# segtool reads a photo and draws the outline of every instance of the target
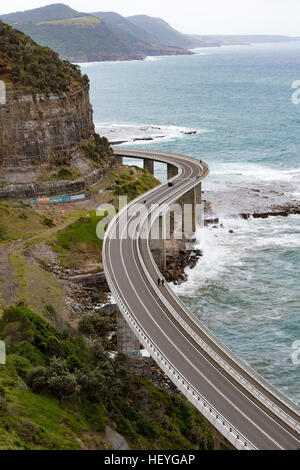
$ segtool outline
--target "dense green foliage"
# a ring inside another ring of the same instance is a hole
[[[27,87],[37,91],[50,91],[54,92],[61,91],[66,91],[72,88],[88,84],[88,80],[87,76],[82,76],[78,67],[60,59],[57,53],[46,47],[42,47],[37,44],[27,36],[19,31],[14,29],[0,21],[0,57],[9,63],[10,76],[12,81],[16,85]]]
[[[109,140],[105,137],[101,137],[99,134],[95,133],[93,141],[84,142],[81,144],[81,148],[87,157],[94,161],[96,163],[100,163],[101,165],[106,161],[113,157],[113,151],[109,144]]]
[[[93,330],[91,339],[86,343],[77,331],[58,331],[43,319],[23,305],[6,309],[0,322],[0,338],[6,341],[8,353],[7,366],[1,366],[4,371],[0,380],[0,413],[1,417],[0,434],[2,425],[11,426],[12,415],[6,398],[11,392],[11,387],[16,387],[16,377],[30,388],[26,395],[29,401],[35,401],[36,406],[45,406],[42,401],[35,400],[36,393],[44,397],[47,403],[50,399],[59,400],[62,413],[71,410],[85,419],[98,433],[103,434],[107,423],[114,423],[118,432],[125,436],[132,448],[175,449],[208,449],[213,447],[213,439],[199,414],[183,399],[169,394],[159,389],[149,382],[136,377],[130,372],[123,357],[118,355],[114,360],[109,358],[103,350],[103,345],[97,331]],[[26,424],[27,433],[22,429],[19,434],[19,447],[32,448],[49,448],[43,437],[44,431],[31,421]],[[47,429],[52,427],[51,417],[48,417]],[[0,448],[6,448],[4,444],[0,440]],[[58,406],[57,402],[52,402],[52,406]],[[17,432],[15,424],[12,432]],[[35,427],[37,436],[33,435]],[[57,448],[61,448],[57,442]]]
[[[155,187],[158,183],[153,177],[153,176],[146,171],[142,169],[135,167],[135,171],[139,172],[138,173],[138,177],[133,179],[132,175],[125,174],[121,174],[119,178],[111,188],[115,196],[127,196],[128,200],[130,201],[134,199],[140,195]]]

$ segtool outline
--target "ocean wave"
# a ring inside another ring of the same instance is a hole
[[[252,180],[257,180],[269,182],[270,181],[291,181],[296,180],[300,178],[300,168],[290,169],[279,169],[272,167],[268,167],[264,165],[258,164],[249,163],[241,162],[234,162],[232,163],[221,163],[216,165],[213,172],[214,176],[215,175],[242,177],[244,181],[245,179]]]
[[[164,142],[180,138],[191,137],[196,134],[203,134],[211,131],[207,129],[196,129],[188,128],[183,126],[167,125],[143,124],[129,124],[107,123],[96,123],[95,126],[97,132],[101,135],[107,137],[111,143],[117,145],[132,143],[136,145],[144,145],[156,141]]]
[[[81,67],[88,67],[96,65],[100,63],[99,61],[93,61],[95,62],[90,62],[78,63],[74,63],[74,65],[77,65]]]
[[[160,61],[162,58],[162,56],[148,56],[143,60],[145,61],[149,61],[151,62],[156,61]]]
[[[198,228],[196,233],[197,249],[202,250],[203,255],[194,269],[187,268],[186,273],[189,281],[177,286],[172,286],[177,295],[190,297],[198,297],[200,289],[209,288],[217,284],[221,289],[239,282],[251,282],[256,269],[249,266],[245,269],[248,262],[260,256],[264,256],[265,252],[277,249],[288,250],[300,250],[300,215],[291,215],[284,219],[284,225],[281,217],[272,217],[268,219],[253,219],[245,220],[238,217],[221,219],[222,228],[217,229],[212,227]],[[228,233],[231,229],[235,233]]]

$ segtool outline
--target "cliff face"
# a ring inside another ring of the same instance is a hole
[[[20,90],[14,90],[7,93],[6,105],[0,106],[0,198],[23,199],[39,196],[47,196],[72,194],[86,190],[88,186],[96,184],[107,172],[114,159],[113,155],[108,146],[104,156],[100,150],[98,161],[93,161],[83,148],[95,145],[95,139],[92,108],[89,99],[88,87],[83,87],[77,91],[72,90],[66,92],[52,93],[27,94]]]
[[[67,195],[81,192],[100,181],[114,160],[114,155],[106,139],[102,139],[95,134],[92,109],[89,99],[89,81],[86,76],[82,76],[78,67],[60,59],[55,52],[36,44],[28,37],[0,22],[0,60],[6,65],[0,69],[0,79],[7,83],[6,103],[0,105],[0,198],[8,198],[25,199],[38,196]]]
[[[82,88],[78,91],[63,92],[58,94],[30,94],[26,95],[21,92],[7,92],[6,105],[0,106],[0,163],[5,179],[9,180],[10,169],[14,171],[20,167],[28,167],[50,163],[55,158],[62,162],[78,152],[78,146],[83,139],[89,139],[94,133],[94,127],[92,117],[92,110],[89,100],[89,94],[87,89]]]

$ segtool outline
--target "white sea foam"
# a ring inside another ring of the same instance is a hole
[[[194,136],[191,133],[203,134],[211,131],[207,129],[195,129],[182,126],[168,125],[144,124],[138,124],[134,123],[130,124],[106,123],[96,123],[95,126],[98,133],[103,136],[107,137],[110,142],[118,142],[133,143],[136,145],[143,145],[153,143],[153,140],[163,142],[181,138],[190,138]],[[150,139],[148,140],[139,140],[141,139]]]
[[[292,169],[278,169],[273,167],[269,167],[261,164],[250,163],[240,162],[234,162],[230,163],[221,163],[217,165],[214,169],[213,174],[216,175],[240,177],[245,181],[246,180],[274,181],[295,181],[300,179],[300,168]]]
[[[300,242],[299,215],[292,215],[287,218],[276,217],[267,219],[255,219],[245,220],[241,218],[226,218],[221,221],[224,228],[217,228],[208,227],[198,230],[196,234],[197,242],[197,248],[203,250],[203,255],[194,269],[187,268],[188,281],[178,286],[173,286],[176,293],[181,296],[195,297],[199,296],[199,290],[213,285],[232,282],[232,276],[237,276],[236,282],[243,277],[250,282],[253,274],[249,266],[247,270],[243,269],[247,260],[257,256],[263,251],[283,248],[300,249]],[[233,234],[228,231],[233,230]]]
[[[158,61],[162,59],[162,56],[148,56],[143,60],[151,62],[156,61]]]
[[[100,63],[99,61],[94,61],[96,62],[90,62],[78,63],[74,63],[74,65],[77,65],[81,67],[89,67],[94,66]]]

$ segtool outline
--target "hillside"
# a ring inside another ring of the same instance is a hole
[[[113,12],[97,12],[92,15],[105,21],[108,26],[114,35],[131,50],[144,56],[189,54],[188,51],[177,46],[162,45],[163,43],[156,37],[150,34],[146,31],[136,26],[125,18],[118,14]]]
[[[98,314],[98,331],[90,332],[89,341],[80,333],[86,330],[87,322],[82,322],[78,329],[60,331],[24,305],[6,308],[0,321],[0,338],[5,340],[8,348],[7,365],[1,365],[0,388],[0,450],[11,450],[15,449],[34,450],[111,449],[113,443],[109,436],[118,434],[122,436],[123,446],[133,449],[169,449],[196,450],[213,448],[213,438],[201,417],[192,406],[180,397],[173,396],[155,386],[150,382],[134,376],[130,371],[122,357],[112,360],[104,352],[98,332],[102,330],[102,341],[107,327]],[[94,314],[94,327],[97,322]],[[110,323],[107,317],[106,324]]]
[[[128,17],[127,20],[137,28],[146,32],[152,39],[152,41],[159,42],[167,45],[171,47],[181,47],[189,49],[200,47],[219,47],[222,43],[217,39],[212,37],[208,37],[195,36],[181,33],[170,26],[167,22],[160,18],[151,17],[146,15],[137,15]]]
[[[210,449],[214,448],[214,438],[200,414],[183,398],[175,392],[169,393],[164,386],[159,387],[143,375],[138,375],[121,355],[112,360],[111,353],[116,351],[116,315],[97,306],[107,299],[107,291],[102,292],[98,285],[94,290],[74,283],[70,274],[70,262],[78,261],[78,268],[93,272],[96,264],[101,262],[99,240],[96,235],[96,227],[100,219],[94,210],[88,209],[88,203],[75,204],[42,205],[32,208],[24,204],[1,202],[0,207],[1,235],[0,254],[0,340],[6,341],[7,351],[6,365],[0,365],[0,450],[25,449],[29,450],[118,449],[121,441],[123,449],[160,449],[189,450]],[[118,207],[118,188],[123,185],[130,189],[130,200],[159,183],[144,170],[133,167],[120,167],[102,184],[103,192],[96,192],[90,208],[111,200]],[[107,191],[115,183],[115,192]],[[152,361],[148,367],[157,370]]]
[[[273,43],[288,42],[297,40],[300,38],[278,35],[218,35],[212,36],[190,35],[196,41],[210,41],[223,46],[230,45],[246,45],[258,43]]]
[[[7,14],[0,17],[9,24],[24,24],[37,23],[41,21],[49,20],[64,19],[74,17],[83,16],[68,6],[63,4],[53,4],[44,7]]]
[[[138,27],[144,30],[154,38],[156,38],[156,41],[169,46],[190,48],[195,47],[195,42],[187,35],[180,33],[170,26],[167,22],[160,18],[156,18],[145,15],[138,15],[134,16],[127,17],[128,20],[137,27]]]
[[[62,58],[75,62],[105,61],[112,60],[139,60],[151,55],[191,54],[187,50],[158,43],[148,43],[149,35],[133,25],[119,15],[115,14],[105,15],[98,13],[93,15],[78,12],[62,4],[53,4],[46,7],[0,16],[3,21],[17,28],[34,39],[38,43],[57,51]],[[118,16],[118,21],[111,19],[113,15]]]

